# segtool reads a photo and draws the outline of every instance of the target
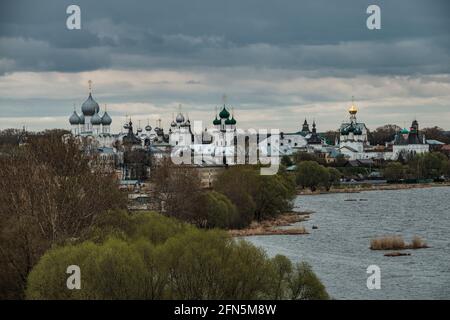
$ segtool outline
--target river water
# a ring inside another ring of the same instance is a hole
[[[296,211],[314,211],[309,220],[301,223],[310,231],[310,235],[279,235],[246,237],[249,241],[265,249],[270,256],[281,254],[285,255],[293,261],[305,261],[311,264],[314,270],[326,287],[329,294],[336,299],[450,299],[450,187],[436,187],[431,188],[385,191],[367,191],[359,193],[348,193],[307,196],[298,196],[295,201]],[[384,257],[385,251],[374,251],[369,249],[370,239],[384,235],[402,235],[405,241],[409,242],[415,234],[426,240],[430,248],[414,250],[404,250],[412,256]],[[381,271],[381,289],[368,290],[366,282],[369,275],[366,272],[368,265],[378,265]],[[314,224],[318,229],[311,229]]]

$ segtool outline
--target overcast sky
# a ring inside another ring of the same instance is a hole
[[[359,119],[373,129],[388,122],[408,127],[415,117],[422,127],[438,125],[450,131],[450,0],[424,0],[326,0],[212,0],[90,1],[70,0],[38,1],[2,0],[0,4],[0,128],[27,126],[31,131],[46,128],[69,128],[68,119],[75,103],[78,112],[88,93],[88,79],[93,80],[93,98],[112,115],[114,131],[122,127],[126,113],[136,122],[155,124],[157,118],[167,128],[179,103],[192,120],[203,120],[209,125],[213,119],[215,107],[221,105],[223,93],[227,95],[229,104],[233,107],[239,128],[277,128],[285,132],[297,131],[305,118],[317,121],[319,131],[335,129],[347,118],[347,110],[354,95]],[[66,9],[71,3],[81,6],[81,30],[67,30],[66,25]],[[366,9],[371,3],[381,6],[381,30],[368,30],[366,26]]]

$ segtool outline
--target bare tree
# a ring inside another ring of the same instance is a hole
[[[4,155],[0,155],[0,259],[0,297],[21,297],[27,275],[39,258],[48,248],[74,238],[80,238],[95,222],[97,217],[108,210],[125,206],[125,196],[118,189],[117,183],[111,174],[92,164],[97,159],[87,157],[80,149],[79,143],[71,138],[63,142],[60,134],[50,134],[33,138],[24,146],[18,147]],[[14,278],[16,285],[9,283]]]

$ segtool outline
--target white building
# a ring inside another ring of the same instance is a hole
[[[429,152],[429,144],[427,143],[425,135],[420,133],[418,121],[414,120],[411,126],[409,132],[406,128],[397,133],[394,139],[393,144],[392,160],[396,160],[403,156],[404,159],[415,156],[417,154],[421,154]]]
[[[364,123],[357,122],[356,115],[357,109],[353,103],[348,111],[350,115],[349,122],[342,123],[339,132],[339,151],[346,156],[351,160],[363,159],[367,159],[369,155],[364,153],[366,148],[371,147],[368,138],[368,129]]]
[[[92,96],[92,92],[91,88],[92,82],[89,80],[89,95],[85,102],[81,105],[81,112],[79,115],[75,109],[69,119],[72,134],[76,137],[88,137],[92,140],[95,140],[99,147],[112,147],[115,140],[115,138],[110,131],[112,120],[106,110],[106,106],[102,115],[100,115],[100,109],[99,105]]]

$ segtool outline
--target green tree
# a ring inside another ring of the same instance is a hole
[[[295,183],[291,177],[285,173],[281,173],[269,176],[262,176],[257,169],[244,166],[237,166],[227,169],[218,176],[214,184],[214,189],[219,192],[224,194],[231,200],[238,210],[239,216],[238,221],[238,225],[242,227],[246,226],[254,219],[259,220],[275,216],[290,209],[292,200],[295,195]]]
[[[329,177],[328,181],[325,186],[326,190],[328,191],[330,190],[332,186],[339,185],[342,175],[340,171],[334,168],[327,168],[328,172],[328,177]]]
[[[256,208],[256,204],[254,200],[254,195],[256,195],[258,187],[258,173],[253,169],[247,168],[244,166],[234,166],[236,167],[229,168],[218,175],[213,185],[214,190],[227,196],[236,207],[238,212],[238,217],[236,223],[238,227],[245,227],[249,225],[254,218]]]
[[[429,152],[431,153],[419,154],[412,158],[408,163],[409,170],[413,176],[419,179],[427,178],[428,179],[433,179],[438,178],[443,175],[448,174],[449,170],[449,161],[447,157],[443,154],[438,152]]]
[[[324,186],[328,185],[330,178],[328,170],[314,161],[303,161],[298,164],[297,167],[296,181],[298,185],[299,185],[303,188],[309,188],[314,192],[320,185]]]
[[[312,270],[311,266],[304,262],[296,265],[294,269],[293,275],[290,279],[289,285],[290,293],[290,299],[295,300],[325,300],[329,299],[328,293],[326,291],[324,286],[316,275]]]
[[[283,155],[281,159],[281,164],[286,167],[292,166],[294,163],[289,156],[285,155]]]
[[[274,217],[287,211],[291,210],[292,202],[295,195],[295,184],[288,175],[272,175],[270,176],[259,176],[260,182],[254,199],[256,204],[255,217],[258,221],[268,218]]]
[[[203,200],[205,204],[203,208],[205,212],[204,217],[206,226],[210,228],[228,228],[235,227],[237,223],[238,217],[238,213],[236,208],[234,204],[224,195],[215,191],[211,191],[206,193]]]
[[[384,170],[384,176],[386,180],[391,181],[399,181],[400,179],[405,178],[405,171],[404,167],[401,163],[397,162],[392,162],[388,164]]]

